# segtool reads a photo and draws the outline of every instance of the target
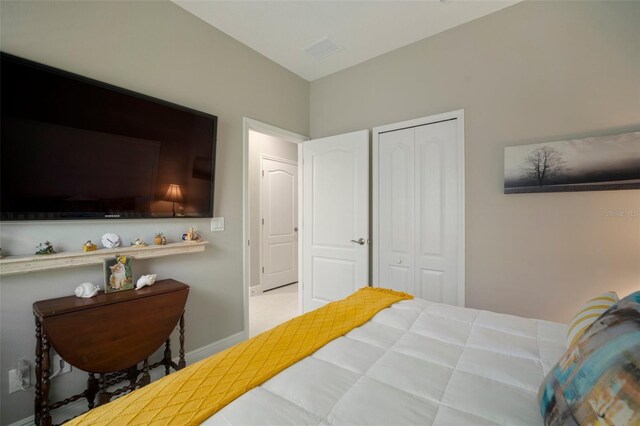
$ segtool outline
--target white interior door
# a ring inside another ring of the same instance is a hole
[[[262,215],[261,286],[264,291],[298,281],[298,258],[297,165],[262,157],[262,174],[261,195]]]
[[[302,306],[304,312],[315,309],[329,302],[343,298],[369,283],[369,130],[356,132],[309,141],[303,143],[303,225],[302,229],[303,259]]]

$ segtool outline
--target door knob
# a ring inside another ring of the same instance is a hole
[[[357,239],[359,240],[351,240],[351,242],[356,243],[360,245],[364,245],[365,244],[365,240],[362,238]]]
[[[294,230],[296,232],[298,232],[298,227],[295,227]]]

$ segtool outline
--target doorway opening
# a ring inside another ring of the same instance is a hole
[[[298,227],[300,210],[299,171],[299,144],[309,138],[250,119],[244,119],[244,212],[245,252],[244,261],[245,331],[246,337],[252,337],[298,315],[300,311],[300,297],[298,289],[300,252]]]

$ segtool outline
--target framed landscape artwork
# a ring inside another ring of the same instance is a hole
[[[559,192],[632,189],[640,189],[640,131],[622,134],[517,146],[505,148],[504,165],[504,193]]]

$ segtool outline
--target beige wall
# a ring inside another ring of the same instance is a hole
[[[639,190],[503,195],[503,147],[594,135],[603,135],[640,129],[640,2],[524,2],[311,83],[311,137],[316,138],[458,109],[465,109],[466,139],[466,292],[467,306],[567,322],[584,299],[611,288],[625,294],[640,287],[640,216],[607,217],[606,210],[640,210]]]
[[[209,220],[107,221],[1,224],[0,245],[5,253],[31,253],[40,241],[52,240],[59,250],[75,250],[87,239],[97,240],[104,231],[117,231],[125,241],[141,236],[149,240],[159,230],[175,238],[189,225],[197,225],[212,244],[204,254],[140,261],[135,265],[139,273],[154,272],[188,282],[192,287],[187,309],[187,350],[192,350],[242,331],[242,116],[247,116],[302,134],[309,134],[309,117],[314,138],[462,108],[466,113],[467,299],[469,306],[565,321],[585,296],[610,288],[626,293],[640,286],[640,217],[608,217],[605,210],[640,209],[640,191],[502,195],[503,146],[515,145],[640,129],[640,3],[610,2],[522,3],[312,83],[310,100],[308,83],[168,2],[0,2],[0,45],[4,51],[213,114],[219,117],[216,181],[215,216],[225,216],[225,232],[209,233]],[[35,300],[71,294],[78,282],[101,279],[101,268],[84,268],[3,278],[0,287],[0,423],[6,424],[32,414],[33,391],[7,395],[6,373],[18,357],[33,359],[34,344],[31,305]],[[85,376],[76,373],[57,378],[54,387],[67,390],[81,385]]]
[[[3,51],[219,116],[214,215],[225,217],[225,232],[210,233],[209,220],[172,220],[53,222],[2,224],[0,246],[5,254],[32,254],[40,241],[51,240],[58,250],[78,250],[86,239],[97,241],[105,231],[118,232],[126,243],[139,236],[151,241],[154,232],[162,231],[174,241],[189,225],[197,225],[211,244],[203,254],[162,258],[136,262],[136,274],[155,272],[162,278],[172,277],[192,285],[186,314],[186,350],[190,351],[243,331],[242,232],[242,117],[246,116],[302,134],[308,134],[309,83],[206,24],[172,3],[160,1],[94,2],[13,2],[1,1],[1,47]],[[33,358],[35,340],[31,304],[37,300],[73,294],[75,286],[84,281],[102,282],[100,267],[84,267],[56,272],[38,273],[3,278],[0,287],[1,311],[0,423],[7,424],[33,414],[33,390],[8,395],[7,372],[19,357]],[[76,372],[54,379],[53,387],[57,398],[80,389],[86,379],[84,374]]]
[[[251,241],[249,258],[250,262],[250,277],[249,286],[258,286],[260,283],[260,251],[259,246],[261,226],[260,197],[261,171],[261,155],[263,154],[282,159],[292,161],[297,163],[298,159],[298,144],[280,139],[269,135],[259,133],[251,130],[249,133],[249,215],[250,241]]]

